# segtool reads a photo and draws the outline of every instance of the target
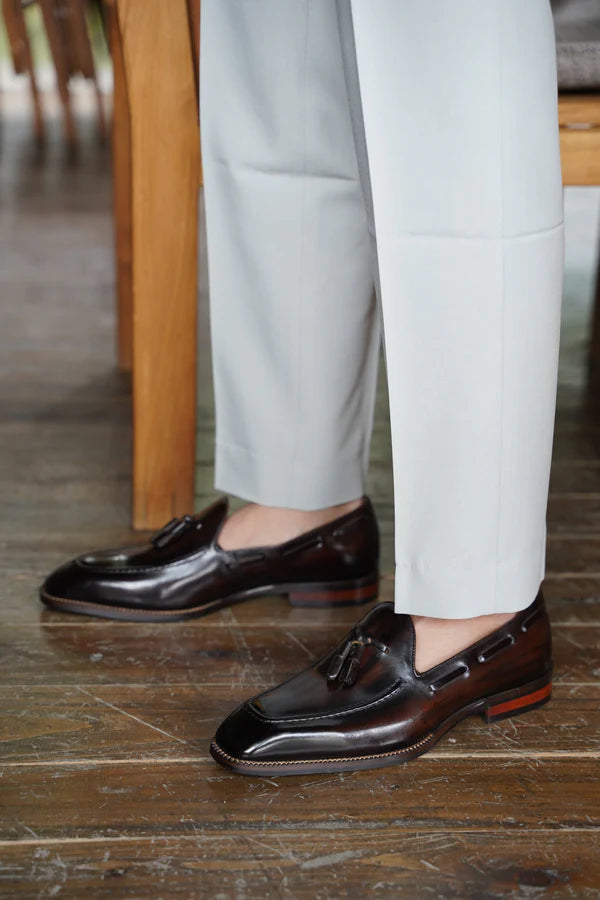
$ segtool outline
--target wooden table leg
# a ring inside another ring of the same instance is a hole
[[[131,157],[133,311],[133,420],[134,424],[133,523],[136,528],[155,528],[174,516],[192,510],[194,493],[196,398],[197,247],[197,219],[199,144],[196,88],[186,0],[117,0],[116,7],[122,48],[130,115]]]

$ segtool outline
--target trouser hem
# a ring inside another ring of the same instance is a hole
[[[296,460],[293,466],[287,465],[277,456],[272,457],[230,444],[218,442],[216,446],[215,471],[215,489],[263,505],[309,511],[342,504],[361,497],[364,493],[364,462],[362,458],[344,461],[336,458],[326,465],[308,466]]]
[[[467,571],[461,568],[437,568],[421,565],[397,563],[395,575],[395,612],[449,619],[467,618],[496,613],[518,612],[529,606],[537,594],[544,575],[544,548],[514,562],[497,567],[493,565],[481,567]]]

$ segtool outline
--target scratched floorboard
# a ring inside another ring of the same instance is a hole
[[[141,760],[206,759],[209,741],[226,711],[235,707],[239,701],[240,689],[238,685],[218,684],[207,680],[185,685],[136,685],[122,686],[91,684],[44,686],[22,685],[0,688],[0,764],[43,766],[53,763],[119,759],[133,764]],[[593,754],[600,768],[600,682],[554,685],[553,701],[533,716],[524,716],[499,722],[490,728],[479,716],[470,717],[446,735],[429,755],[455,758],[469,754],[483,759],[493,755],[508,759],[523,756],[533,759],[581,753]]]
[[[108,155],[84,126],[80,159],[70,162],[54,130],[44,157],[33,152],[25,120],[13,119],[4,130],[0,175],[0,230],[2,318],[0,330],[0,565],[4,576],[0,600],[0,897],[12,898],[308,898],[445,898],[600,897],[598,839],[600,728],[600,421],[597,403],[585,395],[583,374],[590,258],[598,201],[574,195],[568,235],[573,233],[563,320],[564,334],[548,521],[548,598],[555,636],[556,681],[553,702],[535,713],[487,727],[478,716],[460,724],[429,755],[406,766],[340,776],[259,780],[231,776],[208,758],[207,742],[221,718],[246,695],[276,682],[326,649],[355,619],[355,610],[299,611],[278,598],[263,598],[199,620],[156,626],[67,617],[42,609],[36,598],[37,586],[47,570],[82,550],[129,541],[130,416],[128,380],[115,371]],[[376,502],[383,538],[382,599],[393,597],[393,508],[385,382],[381,374],[368,489]],[[213,500],[212,473],[213,419],[206,314],[206,264],[202,248],[200,391],[196,507]]]
[[[6,873],[0,883],[8,896],[24,896],[23,883],[34,887],[30,896],[37,896],[35,885],[53,884],[76,900],[155,897],[266,898],[292,897],[301,900],[327,900],[332,897],[447,898],[482,900],[533,897],[596,900],[600,868],[594,829],[571,831],[548,829],[474,831],[414,831],[401,823],[366,832],[362,827],[351,829],[316,827],[266,832],[259,828],[240,830],[234,826],[216,834],[199,828],[186,835],[157,835],[150,838],[105,837],[74,842],[26,840],[0,845],[0,864]]]

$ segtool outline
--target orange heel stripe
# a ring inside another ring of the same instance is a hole
[[[488,715],[497,715],[525,706],[535,703],[548,697],[551,692],[552,685],[550,683],[542,688],[532,693],[495,705],[488,707],[487,711]]]

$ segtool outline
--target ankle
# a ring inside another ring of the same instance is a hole
[[[279,544],[292,539],[304,533],[334,520],[352,511],[360,506],[362,497],[339,505],[310,511],[268,506],[252,503],[247,504],[232,514],[225,523],[219,537],[219,545],[226,550],[249,548],[255,546],[270,546]]]
[[[421,673],[444,661],[497,629],[514,617],[515,613],[496,613],[464,619],[445,619],[411,615],[416,635],[415,668]]]

